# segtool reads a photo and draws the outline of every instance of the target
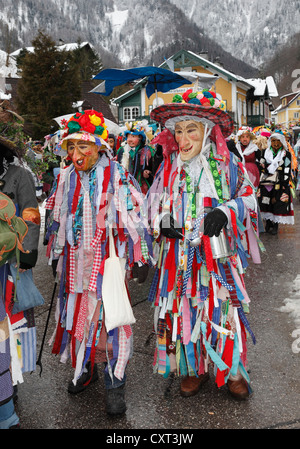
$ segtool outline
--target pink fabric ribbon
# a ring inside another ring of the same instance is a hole
[[[221,129],[219,125],[215,125],[212,130],[210,137],[212,141],[216,144],[217,150],[217,154],[221,155],[221,156],[225,157],[226,161],[226,163],[229,163],[230,159],[230,153],[227,146],[225,139],[221,131]]]

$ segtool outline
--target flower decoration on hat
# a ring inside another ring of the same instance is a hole
[[[78,112],[73,116],[69,120],[66,125],[66,134],[63,136],[65,137],[70,134],[84,132],[99,136],[105,140],[108,138],[108,131],[107,131],[104,119],[103,114],[93,110],[86,110],[82,112]]]
[[[58,145],[57,152],[62,156],[66,154],[68,139],[78,139],[93,142],[102,150],[106,150],[110,148],[107,142],[108,136],[108,132],[103,114],[94,110],[86,110],[82,112],[77,112],[65,123],[65,127],[63,131],[62,138]]]
[[[248,132],[252,139],[255,138],[255,133],[254,133],[252,128],[248,126],[243,125],[243,126],[240,127],[237,133],[237,136],[238,138],[242,135]]]
[[[124,133],[125,138],[128,134],[138,135],[142,136],[143,140],[146,140],[146,134],[148,131],[146,124],[146,121],[134,121],[136,122],[128,123],[127,121],[126,126],[127,130]]]
[[[220,109],[226,111],[226,103],[222,99],[221,95],[207,89],[203,89],[202,91],[195,92],[194,93],[192,89],[188,89],[183,95],[176,94],[173,98],[172,103],[185,103],[198,105],[211,108],[212,107]]]

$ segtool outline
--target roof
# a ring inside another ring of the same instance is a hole
[[[83,81],[82,84],[81,101],[83,101],[85,109],[86,109],[89,103],[89,107],[94,109],[97,111],[103,113],[104,117],[116,123],[116,120],[113,114],[109,105],[103,98],[100,94],[92,93],[90,92],[94,86],[91,81]]]
[[[227,70],[215,63],[214,63],[207,59],[189,50],[180,50],[169,58],[163,64],[162,62],[161,66],[166,65],[168,60],[174,60],[178,58],[183,55],[189,56],[195,60],[197,60],[202,66],[206,67],[211,70],[219,73],[230,80],[233,80],[238,82],[242,82],[248,85],[249,85],[249,83],[246,79]]]
[[[288,108],[292,102],[294,102],[300,95],[300,91],[296,91],[298,92],[294,92],[287,94],[286,94],[279,98],[282,100],[283,98],[287,98],[287,103],[285,106],[281,104],[275,109],[274,113],[278,113],[280,111]]]
[[[93,48],[93,45],[86,41],[87,42],[77,43],[71,43],[59,45],[56,45],[56,49],[59,50],[72,51],[79,47],[82,48],[86,46]],[[10,54],[11,57],[16,58],[21,52],[24,48],[20,48],[11,53]],[[34,51],[34,47],[32,47],[28,46],[30,47],[25,47],[25,48],[28,52],[33,53]]]
[[[267,79],[259,79],[261,78],[255,79],[256,78],[247,79],[247,82],[253,86],[254,88],[254,96],[264,96],[267,88],[270,97],[277,97],[278,93],[274,80],[272,76],[269,76],[265,78]]]

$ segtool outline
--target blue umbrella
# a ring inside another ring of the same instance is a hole
[[[149,99],[153,93],[157,93],[157,91],[166,92],[186,84],[192,84],[192,82],[178,74],[177,72],[173,72],[165,69],[152,66],[126,69],[106,69],[97,74],[94,78],[95,79],[105,80],[90,92],[98,93],[104,95],[110,95],[115,87],[130,82],[139,80],[147,77],[146,93]]]

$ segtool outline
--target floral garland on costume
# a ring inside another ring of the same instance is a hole
[[[178,94],[174,96],[172,102],[175,103],[184,103],[195,104],[200,105],[206,107],[213,107],[218,108],[225,111],[226,109],[226,103],[222,99],[221,95],[212,91],[208,89],[204,89],[198,92],[193,92],[193,90],[189,88],[182,96]]]

